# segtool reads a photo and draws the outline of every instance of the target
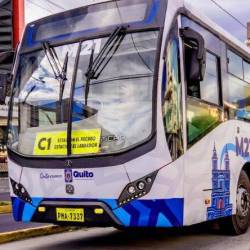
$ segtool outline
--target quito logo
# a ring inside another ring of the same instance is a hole
[[[66,169],[64,170],[65,176],[65,182],[67,183],[71,183],[73,181],[73,177],[72,170],[70,169]]]
[[[90,179],[94,177],[94,173],[90,171],[74,171],[73,173],[73,177],[76,179]]]

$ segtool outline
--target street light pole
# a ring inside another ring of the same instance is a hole
[[[250,22],[248,22],[247,25],[247,39],[246,43],[249,48],[250,46]]]
[[[13,40],[13,48],[15,48],[19,41],[20,41],[24,27],[24,0],[14,0],[13,3]]]

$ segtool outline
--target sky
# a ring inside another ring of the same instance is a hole
[[[233,35],[242,41],[245,41],[247,38],[247,29],[242,25],[246,26],[248,21],[250,23],[250,0],[213,0],[217,3],[228,12],[239,20],[239,22],[235,21],[230,15],[226,13],[217,6],[213,1],[209,0],[185,0],[192,4],[196,8],[201,11],[207,16],[224,28],[224,29],[228,31]],[[241,22],[242,24],[238,23]]]
[[[250,22],[250,0],[184,0],[192,5],[199,10],[222,27],[240,40],[244,42],[247,38],[247,31],[245,26],[248,21]],[[26,15],[26,22],[29,22],[41,17],[57,12],[63,11],[67,9],[74,8],[80,6],[84,3],[93,3],[97,0],[31,0],[25,0]],[[215,2],[236,18],[240,21],[239,22],[235,21],[233,17],[232,17],[216,5]],[[242,24],[238,23],[241,22]]]

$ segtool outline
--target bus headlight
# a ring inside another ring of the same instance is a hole
[[[32,204],[32,200],[30,196],[24,186],[20,183],[18,183],[12,179],[10,179],[11,184],[14,194],[22,200],[31,204]]]
[[[136,188],[135,187],[131,185],[130,187],[129,185],[128,191],[130,194],[134,194],[136,192]]]
[[[139,190],[144,190],[145,188],[145,183],[143,181],[139,181],[141,182],[138,182],[137,187]]]
[[[119,206],[125,205],[126,204],[145,195],[150,192],[152,186],[158,172],[159,171],[156,171],[140,179],[130,183],[126,185],[126,186],[119,197],[118,202]]]

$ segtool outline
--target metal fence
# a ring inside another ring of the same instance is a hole
[[[8,170],[7,163],[0,163],[0,181],[1,183],[1,179],[4,178],[8,177]]]
[[[7,173],[8,171],[7,163],[0,163],[0,173]]]
[[[7,51],[12,50],[13,46],[12,42],[13,38],[12,21],[12,0],[3,0],[1,1],[0,2],[0,52],[3,52]]]

